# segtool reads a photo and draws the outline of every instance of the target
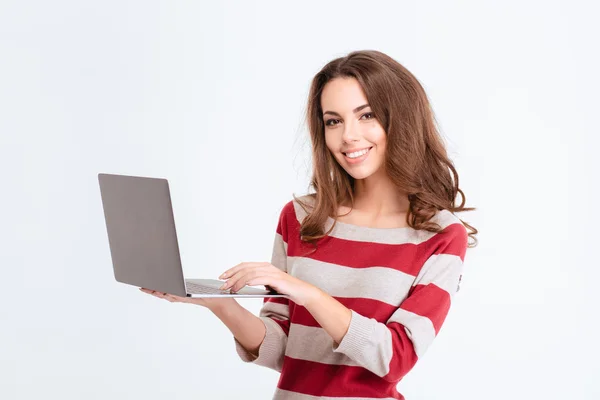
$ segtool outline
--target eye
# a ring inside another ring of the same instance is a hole
[[[325,125],[328,126],[333,126],[340,122],[338,119],[327,119],[329,120],[325,121]]]
[[[372,112],[370,112],[363,114],[360,118],[367,117],[363,119],[370,119],[374,118],[374,116]]]

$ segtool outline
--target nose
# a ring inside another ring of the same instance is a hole
[[[344,125],[344,129],[342,133],[342,139],[344,143],[348,143],[355,142],[359,140],[359,134],[353,122],[349,122],[345,124]]]

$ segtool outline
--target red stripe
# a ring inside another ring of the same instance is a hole
[[[446,254],[459,256],[463,262],[466,253],[468,242],[468,234],[465,227],[461,224],[456,223],[448,226],[440,233],[433,237],[438,239],[436,243],[429,244],[434,247],[428,254]]]
[[[431,320],[437,333],[444,321],[450,307],[450,296],[446,291],[433,284],[427,285],[417,285],[411,289],[411,295],[401,304],[400,308],[428,318]],[[345,298],[333,297],[347,308],[353,310],[359,314],[373,318],[379,322],[386,323],[398,307],[372,299],[360,298]],[[292,323],[312,327],[320,327],[320,325],[305,307],[290,302],[289,309]]]
[[[296,217],[294,208],[293,201],[289,201],[283,208],[280,214],[279,221],[277,227],[276,232],[282,236],[283,239],[287,244],[289,235],[288,229],[291,227],[299,226],[299,223]]]
[[[353,268],[365,268],[375,266],[388,267],[411,275],[416,276],[426,260],[426,253],[422,252],[418,245],[408,243],[402,244],[386,244],[354,241],[332,237],[325,237],[320,240],[316,251],[310,246],[305,245],[298,240],[290,240],[288,244],[288,256],[297,257],[306,257],[316,260],[345,266]]]
[[[263,301],[263,303],[272,302],[272,303],[276,303],[284,305],[288,305],[289,301],[287,298],[283,297],[265,297]]]
[[[435,329],[436,335],[439,331],[449,311],[451,302],[450,296],[447,291],[438,287],[434,284],[420,285],[415,286],[410,296],[401,304],[400,308],[430,319]]]
[[[390,363],[390,369],[388,375],[384,378],[389,381],[398,381],[404,377],[414,366],[417,362],[418,358],[415,352],[413,343],[410,338],[409,338],[403,325],[395,322],[387,324],[392,334],[392,359]]]
[[[291,202],[284,207],[282,214],[284,228],[278,227],[278,233],[282,234],[284,240],[288,245],[288,256],[295,257],[306,257],[316,260],[356,268],[363,268],[375,266],[388,267],[416,276],[428,257],[433,254],[448,254],[457,255],[464,259],[466,250],[467,234],[465,227],[458,223],[452,224],[422,243],[416,244],[411,243],[389,244],[355,241],[328,236],[318,240],[316,251],[313,245],[300,240],[300,224],[295,215]]]
[[[289,336],[290,322],[289,320],[281,320],[273,318],[270,318],[275,322],[281,327],[284,332],[286,336]]]
[[[404,376],[413,368],[418,358],[414,350],[413,344],[406,332],[403,325],[393,322],[387,325],[392,334],[393,357],[391,361],[389,374],[384,378],[388,380],[398,381]],[[392,314],[396,311],[396,307],[370,299],[362,299],[358,302],[354,299],[337,299],[345,306],[354,310],[360,314],[375,318],[378,322],[386,324]],[[291,315],[292,323],[307,326],[316,327],[320,326],[305,307],[295,305]],[[350,303],[354,301],[354,306],[346,303]]]
[[[296,359],[285,356],[278,386],[281,389],[316,396],[345,397],[386,398],[405,399],[396,389],[396,383],[388,382],[362,367],[338,365],[331,365]]]
[[[269,313],[265,314],[268,316],[279,325],[287,336],[289,333],[290,323],[290,319],[279,319],[270,315],[278,315],[275,313],[270,314]],[[266,304],[267,302],[280,304],[287,305],[294,304],[293,302],[289,302],[288,298],[264,298],[263,302]],[[290,314],[291,316],[292,309],[288,308]]]
[[[333,297],[347,308],[351,309],[362,315],[368,316],[375,319],[380,322],[385,323],[397,309],[397,307],[373,299],[357,298],[345,298]],[[291,301],[290,306],[290,312],[292,323],[313,327],[321,327],[305,307],[297,305]]]

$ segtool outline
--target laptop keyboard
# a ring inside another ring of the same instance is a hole
[[[188,293],[193,294],[229,294],[231,290],[220,290],[216,288],[206,286],[186,281],[186,288]]]

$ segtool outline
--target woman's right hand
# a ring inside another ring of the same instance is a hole
[[[229,297],[207,298],[201,298],[183,297],[161,292],[156,291],[144,288],[140,288],[140,291],[151,295],[155,297],[163,299],[173,303],[186,303],[198,305],[205,307],[211,310],[214,310],[220,307],[226,306],[236,302],[234,298]]]

